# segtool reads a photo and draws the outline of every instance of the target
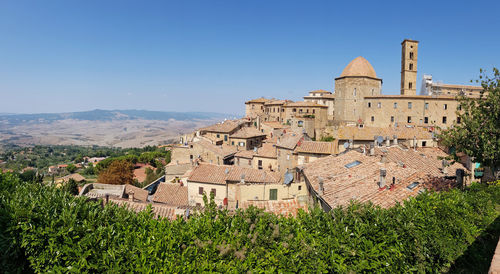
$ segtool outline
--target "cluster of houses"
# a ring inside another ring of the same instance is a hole
[[[477,96],[483,89],[476,87],[427,84],[424,95],[416,95],[417,41],[405,40],[402,44],[402,78],[401,95],[381,95],[382,81],[367,60],[361,57],[354,59],[335,80],[335,91],[316,90],[311,92],[300,101],[259,98],[245,102],[246,114],[244,118],[221,122],[182,136],[179,143],[171,146],[171,161],[165,168],[165,177],[142,189],[122,185],[106,191],[107,186],[87,185],[79,194],[94,198],[106,196],[106,202],[128,204],[135,210],[141,210],[148,204],[152,205],[157,216],[172,218],[203,207],[205,195],[214,197],[214,202],[221,208],[233,210],[255,206],[277,214],[296,214],[299,209],[306,209],[316,205],[327,211],[335,207],[348,205],[352,201],[369,202],[382,207],[389,207],[427,190],[440,190],[462,186],[474,179],[474,164],[465,154],[460,164],[447,161],[447,148],[440,147],[436,133],[437,128],[444,128],[460,122],[457,118],[458,105],[455,95]]]

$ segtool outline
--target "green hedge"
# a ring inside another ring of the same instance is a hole
[[[2,270],[45,272],[152,272],[199,272],[203,271],[232,272],[245,272],[249,270],[256,272],[404,272],[444,272],[498,216],[497,206],[500,200],[500,186],[476,185],[464,191],[455,190],[444,193],[423,194],[391,209],[381,209],[368,204],[353,204],[347,207],[334,209],[329,214],[315,208],[309,213],[302,212],[295,218],[278,217],[253,208],[233,214],[213,208],[186,221],[155,220],[146,212],[137,214],[113,205],[102,208],[100,204],[69,195],[62,190],[33,183],[23,183],[12,175],[0,175],[0,246]]]

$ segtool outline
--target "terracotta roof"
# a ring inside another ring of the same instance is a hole
[[[264,103],[268,101],[270,101],[270,99],[267,99],[263,97],[255,99],[245,102],[245,104],[254,103]]]
[[[167,183],[160,183],[153,197],[153,202],[165,204],[171,206],[188,206],[188,190],[186,186],[182,186],[176,183],[175,184]]]
[[[128,184],[126,185],[125,186],[125,194],[127,194],[129,198],[130,196],[130,195],[133,191],[134,197],[134,199],[141,201],[146,202],[148,197],[148,191],[134,186],[129,184]]]
[[[351,200],[355,200],[363,202],[370,201],[377,205],[384,207],[388,207],[411,196],[417,195],[419,190],[423,184],[420,184],[412,190],[407,188],[412,182],[421,180],[426,176],[413,169],[408,167],[404,168],[393,162],[380,163],[379,157],[371,157],[355,151],[350,151],[346,153],[338,156],[329,156],[308,164],[304,165],[304,173],[313,188],[322,198],[326,202],[332,207],[344,205],[348,205]],[[380,176],[380,168],[385,168],[387,173],[386,178],[386,186],[390,186],[393,175],[396,179],[396,183],[393,190],[384,190],[380,191],[378,183]],[[323,181],[324,193],[319,192],[319,183],[320,177]],[[348,168],[345,166],[355,161],[359,161],[358,165]]]
[[[326,93],[330,94],[331,92],[321,89],[318,90],[310,91],[310,93]]]
[[[252,206],[262,209],[266,212],[272,213],[277,215],[290,216],[290,215],[295,216],[298,214],[299,208],[307,212],[308,210],[307,205],[300,205],[296,199],[290,199],[288,200],[269,200],[265,201],[257,200],[249,200],[241,202],[241,208],[246,209]]]
[[[374,136],[380,136],[384,137],[388,136],[392,142],[394,134],[399,139],[413,139],[415,135],[417,139],[432,139],[432,133],[427,130],[427,129],[419,127],[388,127],[384,128],[374,127],[366,127],[360,128],[353,126],[346,126],[338,129],[336,139],[339,140],[346,140],[350,139],[357,140],[374,140]]]
[[[255,153],[253,150],[241,150],[243,151],[239,151],[233,156],[241,158],[252,159]]]
[[[257,154],[256,152],[255,156],[269,158],[277,158],[277,150],[274,144],[272,143],[263,143],[261,147],[257,149]]]
[[[84,181],[85,179],[85,177],[77,173],[72,174],[68,175],[67,175],[61,178],[60,179],[60,180],[65,181],[69,181],[71,179],[75,180],[77,182]]]
[[[241,128],[234,133],[229,136],[231,138],[241,138],[245,139],[263,136],[267,136],[266,135],[255,128],[253,127],[245,127]]]
[[[235,154],[237,152],[237,148],[235,146],[225,145],[218,146],[213,144],[206,140],[201,140],[194,143],[203,147],[203,148],[208,150],[218,155],[222,156],[222,158]]]
[[[188,181],[217,184],[226,184],[227,181],[240,181],[243,174],[245,175],[244,182],[253,183],[279,183],[280,179],[279,175],[269,171],[233,166],[208,164],[202,163],[193,169],[188,179]]]
[[[377,76],[374,69],[370,63],[364,58],[360,56],[350,62],[344,69],[340,77],[353,76],[366,76],[374,78],[377,78]]]
[[[446,88],[451,88],[464,89],[479,90],[483,90],[483,87],[481,86],[462,85],[447,84],[433,83],[432,85],[434,86]]]
[[[270,100],[266,102],[265,101],[264,105],[282,105],[286,103],[288,101],[286,100]]]
[[[338,152],[338,142],[325,142],[307,141],[303,141],[298,143],[296,149],[295,147],[295,152],[300,153],[326,154],[337,154]]]
[[[136,212],[140,212],[146,210],[150,204],[151,205],[153,214],[155,218],[166,218],[170,220],[175,220],[179,215],[183,214],[183,210],[177,209],[177,208],[165,205],[155,204],[140,202],[132,202],[128,200],[124,199],[110,199],[109,202],[122,206],[125,205],[128,209]]]
[[[228,120],[221,123],[214,124],[207,127],[201,128],[200,131],[205,132],[211,132],[226,133],[230,133],[237,129],[240,125],[241,125],[246,122],[242,120]]]
[[[456,100],[456,97],[451,95],[376,95],[374,96],[365,96],[364,99],[411,99],[415,99],[420,100],[418,99],[433,100]]]
[[[289,132],[284,134],[283,135],[278,137],[280,139],[279,140],[276,145],[278,147],[280,147],[294,150],[296,146],[300,139],[301,139],[305,136],[302,134],[301,134],[293,132]]]
[[[404,149],[398,146],[393,146],[391,147],[383,147],[375,149],[375,153],[379,156],[383,154],[387,155],[387,160],[392,162],[401,163],[409,167],[417,170],[425,174],[438,177],[446,175],[442,173],[442,158],[449,156],[439,148],[419,148],[415,151],[412,149]],[[455,163],[447,167],[447,174],[450,176],[454,176],[457,169],[466,169],[461,163]]]
[[[327,106],[319,104],[312,102],[299,101],[295,102],[289,102],[285,104],[284,103],[284,107],[314,107],[327,108]]]

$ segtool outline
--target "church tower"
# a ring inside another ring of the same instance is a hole
[[[401,95],[416,95],[417,68],[418,48],[418,41],[406,39],[401,43],[402,47],[401,70]]]

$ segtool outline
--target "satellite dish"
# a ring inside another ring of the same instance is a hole
[[[293,174],[287,171],[286,172],[284,176],[284,184],[286,185],[290,185],[288,184],[292,183],[293,179]]]
[[[378,144],[382,144],[384,140],[385,139],[381,136],[378,136],[377,139],[376,138]]]
[[[343,145],[346,150],[349,146],[349,143],[347,142],[346,141]]]

